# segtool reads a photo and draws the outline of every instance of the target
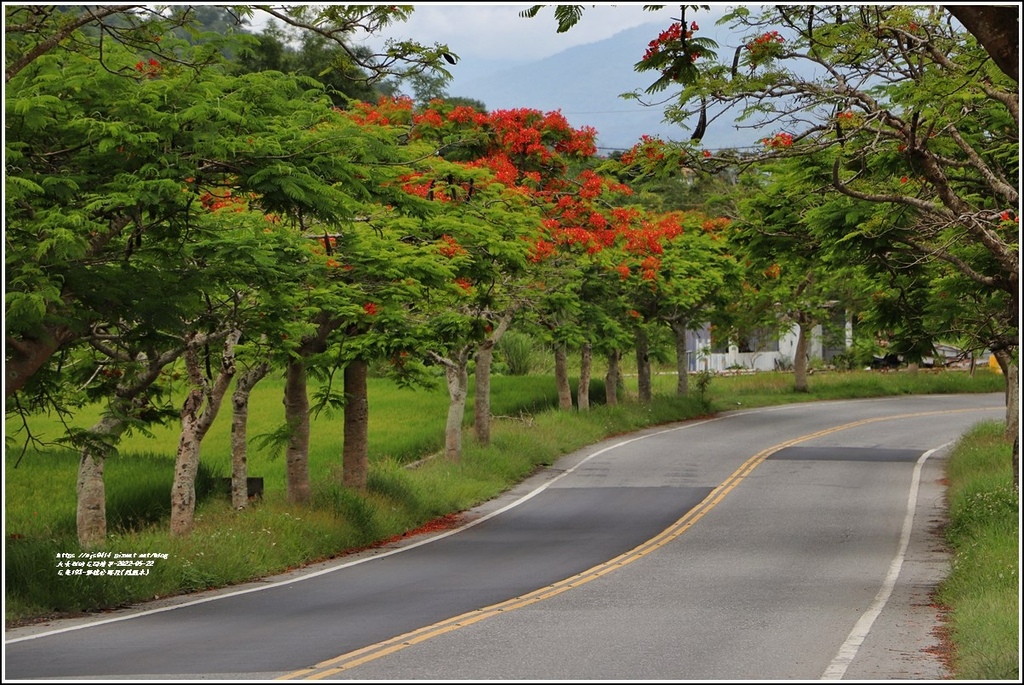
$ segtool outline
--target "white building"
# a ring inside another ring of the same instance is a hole
[[[708,371],[744,370],[767,371],[792,369],[795,356],[798,337],[798,327],[795,323],[792,328],[777,339],[771,337],[764,340],[730,341],[726,345],[711,339],[710,329],[705,326],[702,330],[689,332],[688,346],[689,354],[688,367],[691,372]],[[812,329],[807,346],[808,361],[817,360],[828,363],[838,354],[849,350],[853,341],[853,324],[848,318],[845,322],[845,344],[841,347],[828,347],[824,342],[822,326],[818,325]]]

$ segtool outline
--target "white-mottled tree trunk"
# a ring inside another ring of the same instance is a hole
[[[608,355],[608,365],[605,377],[605,388],[606,406],[617,406],[618,387],[620,376],[619,362],[621,355],[620,350],[613,350]]]
[[[491,421],[490,398],[494,342],[488,339],[478,349],[475,358],[475,368],[474,425],[474,433],[477,443],[485,446],[490,444],[491,428]]]
[[[105,459],[110,450],[106,446],[123,433],[126,426],[125,421],[107,414],[91,427],[89,433],[95,437],[80,450],[77,484],[77,506],[76,521],[79,544],[86,550],[102,545],[105,541],[107,529],[104,474]]]
[[[577,394],[577,406],[580,411],[587,411],[590,407],[589,397],[592,368],[592,343],[586,342],[582,345],[581,352],[581,360],[580,373]]]
[[[808,368],[807,349],[808,343],[805,331],[806,326],[802,322],[798,322],[798,337],[793,360],[794,368],[795,384],[794,388],[796,392],[808,392]]]
[[[642,329],[637,329],[635,340],[636,359],[638,380],[638,401],[642,403],[650,403],[652,399],[651,371],[649,355],[649,345],[646,332]]]
[[[494,348],[507,331],[514,317],[514,309],[510,309],[502,315],[498,322],[478,349],[475,358],[476,363],[475,368],[474,425],[475,437],[479,445],[489,445],[491,433],[491,374]]]
[[[682,321],[672,321],[672,328],[675,340],[677,378],[677,395],[682,396],[688,396],[688,340],[686,323]]]
[[[237,329],[228,334],[223,343],[220,366],[214,379],[207,379],[203,374],[199,357],[200,344],[193,340],[186,349],[185,360],[190,386],[181,410],[181,430],[176,457],[174,479],[171,492],[170,533],[179,536],[188,535],[193,529],[196,500],[195,484],[200,458],[200,445],[216,417],[235,373],[235,347],[241,335],[241,331]]]
[[[1019,489],[1019,407],[1020,399],[1019,376],[1019,366],[1015,361],[1012,354],[1005,350],[1001,350],[994,353],[1004,376],[1006,406],[1004,435],[1006,440],[1013,440],[1013,447],[1011,457],[1011,465],[1014,487]]]
[[[264,378],[269,371],[269,364],[260,363],[239,376],[232,398],[233,411],[232,416],[231,441],[232,459],[231,492],[232,507],[237,510],[246,508],[248,504],[247,437],[247,423],[249,400],[252,390],[258,382]]]
[[[449,406],[445,430],[445,457],[452,462],[457,462],[461,461],[462,443],[462,427],[468,393],[468,368],[469,348],[463,348],[452,358],[435,355],[435,359],[443,364],[445,371],[446,383],[449,395]]]
[[[567,355],[566,346],[562,343],[556,343],[554,349],[554,360],[555,366],[554,371],[559,403],[560,410],[572,410],[573,404],[571,389],[569,381]]]
[[[143,369],[126,378],[120,383],[110,408],[104,415],[88,432],[90,437],[81,448],[76,489],[77,493],[77,506],[76,521],[79,544],[85,549],[103,544],[107,531],[104,475],[104,461],[128,425],[127,418],[147,403],[145,392],[157,379],[162,369],[180,356],[182,349],[169,350],[148,361]]]

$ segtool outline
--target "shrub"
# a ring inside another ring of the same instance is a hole
[[[514,331],[510,331],[501,337],[497,345],[497,350],[500,362],[503,366],[506,373],[516,376],[524,376],[529,374],[533,368],[533,357],[535,353],[533,341],[528,335]]]

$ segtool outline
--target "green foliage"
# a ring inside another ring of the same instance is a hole
[[[239,74],[273,71],[313,78],[322,85],[336,106],[346,107],[351,100],[374,101],[380,96],[379,90],[373,86],[370,74],[353,63],[343,47],[324,36],[307,32],[285,31],[274,21],[261,33],[256,36],[253,45],[241,53],[234,68]],[[364,58],[369,58],[369,49],[361,48]]]
[[[726,166],[757,168],[768,159],[797,159],[774,202],[762,197],[762,225],[765,245],[803,248],[804,257],[826,274],[851,265],[891,290],[891,297],[866,302],[860,309],[910,357],[923,357],[934,339],[956,340],[969,349],[1016,348],[1018,316],[1016,311],[1019,191],[1010,180],[1019,176],[1019,126],[1009,103],[1016,98],[1016,85],[996,69],[985,50],[941,9],[918,7],[856,7],[768,6],[758,9],[739,7],[722,18],[742,43],[731,61],[698,63],[700,74],[679,89],[679,97],[666,114],[702,130],[706,112],[713,109],[720,124],[733,117],[764,130],[763,150],[703,152],[687,142],[666,146],[649,164],[648,174],[655,178],[683,167],[714,172]],[[805,229],[800,241],[788,230],[796,206]],[[821,89],[820,76],[826,72],[833,87]]]
[[[713,373],[707,370],[699,371],[694,380],[694,385],[696,389],[696,396],[702,408],[706,411],[710,409],[712,405],[712,400],[710,392],[711,383],[714,377]]]

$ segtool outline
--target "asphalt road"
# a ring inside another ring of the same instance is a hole
[[[6,631],[3,680],[50,679],[262,680],[315,678],[363,680],[597,680],[933,679],[943,677],[943,665],[932,652],[938,618],[928,595],[949,565],[936,530],[942,516],[942,462],[950,443],[974,423],[1002,418],[1002,395],[923,396],[805,404],[728,413],[711,420],[674,424],[606,441],[564,457],[507,494],[465,514],[466,526],[438,537],[425,536],[239,588],[153,603],[113,614]]]

